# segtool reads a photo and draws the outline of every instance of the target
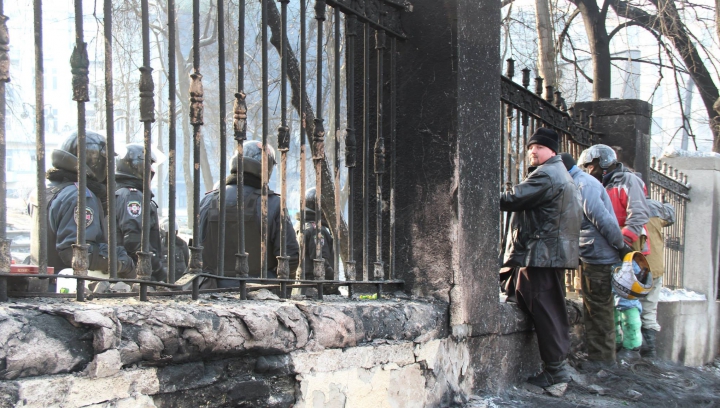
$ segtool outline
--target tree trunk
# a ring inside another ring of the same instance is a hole
[[[536,21],[536,25],[539,41],[538,54],[538,67],[539,75],[544,78],[546,85],[551,85],[557,89],[556,66],[556,53],[553,41],[553,27],[550,15],[549,0],[535,0]]]
[[[611,78],[610,39],[606,27],[606,13],[598,8],[596,0],[575,0],[574,2],[580,11],[588,38],[593,65],[593,99],[598,100],[611,97]]]

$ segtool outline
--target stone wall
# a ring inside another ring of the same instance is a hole
[[[83,304],[67,300],[17,301],[0,307],[0,407],[186,407],[209,406],[299,407],[406,406],[442,406],[462,402],[478,391],[497,391],[537,370],[540,364],[535,337],[526,316],[511,304],[498,304],[503,316],[492,335],[459,338],[448,333],[448,305],[441,302],[400,299],[376,301],[350,301],[330,296],[328,302],[292,301],[240,301],[231,295],[193,302],[185,298],[139,302],[132,300],[97,300]],[[579,322],[578,305],[568,306],[573,322]]]

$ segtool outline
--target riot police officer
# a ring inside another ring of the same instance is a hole
[[[157,204],[152,200],[149,208],[143,208],[143,182],[144,160],[144,146],[140,144],[127,144],[124,154],[116,159],[116,181],[117,185],[116,198],[117,243],[124,247],[137,264],[137,252],[141,250],[142,226],[142,211],[150,211],[149,241],[150,245],[152,272],[151,279],[155,281],[165,281],[165,271],[162,264],[162,250],[157,209]],[[152,156],[152,162],[156,164],[157,158],[153,151]]]
[[[169,264],[168,257],[169,250],[168,252],[169,245],[175,245],[175,277],[176,279],[182,276],[187,268],[189,260],[189,250],[188,245],[182,238],[178,236],[178,226],[176,222],[173,234],[168,231],[169,227],[169,221],[166,217],[161,224],[162,252],[163,266],[167,269]]]
[[[261,269],[261,237],[260,233],[261,217],[261,192],[262,146],[259,141],[246,141],[243,146],[243,196],[245,231],[245,243],[251,277],[259,277]],[[298,269],[299,249],[291,222],[288,218],[281,220],[280,196],[270,190],[268,197],[268,278],[276,278],[277,258],[280,254],[280,222],[285,222],[286,246],[291,271]],[[201,202],[199,211],[200,239],[203,250],[203,263],[205,271],[217,274],[217,258],[219,211],[219,191],[215,190],[208,193]],[[225,276],[236,276],[234,268],[237,249],[237,198],[238,194],[237,177],[237,154],[231,161],[231,174],[226,180],[226,227],[224,261]],[[276,162],[274,150],[269,145],[267,149],[268,175],[272,174],[272,170]],[[231,281],[219,280],[218,287],[238,286]]]
[[[77,159],[77,132],[71,133],[58,149],[54,149],[51,154],[51,166],[46,175],[49,182],[46,189],[47,216],[38,212],[38,198],[36,193],[32,195],[30,210],[33,221],[33,229],[31,233],[31,261],[37,265],[39,252],[37,241],[39,223],[37,217],[46,216],[48,220],[47,239],[47,265],[55,268],[56,273],[63,269],[72,267],[72,245],[76,243],[78,222],[84,222],[86,229],[86,242],[89,254],[89,270],[108,271],[108,251],[104,208],[107,195],[106,191],[107,159],[105,138],[97,133],[86,131],[86,158],[85,167],[87,184],[85,209],[78,209],[77,202],[78,190]],[[134,263],[122,246],[115,249],[118,257],[118,276],[124,278],[134,278]],[[50,291],[55,292],[54,284],[50,283]]]
[[[314,279],[313,274],[313,261],[316,257],[316,235],[322,246],[322,255],[325,262],[325,280],[334,280],[334,270],[332,264],[334,256],[333,238],[330,231],[327,227],[324,218],[322,225],[322,231],[318,233],[316,213],[316,188],[307,189],[306,196],[305,223],[303,232],[304,252],[305,266],[304,264],[305,279]],[[300,229],[296,231],[300,240]]]

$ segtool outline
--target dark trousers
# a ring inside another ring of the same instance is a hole
[[[570,346],[569,330],[570,328],[565,300],[564,279],[565,270],[556,268],[523,267],[518,269],[516,273],[516,284],[515,293],[518,305],[531,316],[534,324],[541,358],[546,364],[563,361],[566,357]]]
[[[612,274],[612,265],[592,264],[583,263],[582,276],[582,285],[584,314],[585,340],[588,351],[588,359],[596,361],[615,361],[615,333],[614,310],[614,301],[611,284]]]

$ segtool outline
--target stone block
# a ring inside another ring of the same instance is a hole
[[[93,378],[74,375],[61,375],[49,378],[23,379],[17,381],[18,389],[18,400],[22,402],[21,406],[32,407],[60,406],[69,408],[74,407],[79,407],[111,401],[125,399],[137,394],[152,395],[159,391],[158,381],[155,367],[146,369],[122,370],[117,375],[101,378]]]
[[[427,391],[425,387],[425,378],[419,365],[415,364],[400,367],[394,364],[369,369],[357,368],[350,368],[333,372],[316,372],[298,375],[299,385],[299,397],[295,406],[299,408],[310,407],[357,407],[361,406],[382,407],[415,407],[426,406]]]
[[[662,328],[656,338],[658,354],[660,358],[690,366],[701,366],[713,361],[717,353],[715,346],[717,339],[717,334],[709,322],[713,317],[708,311],[708,303],[715,305],[715,302],[683,300],[675,302],[658,302],[658,322]]]
[[[327,348],[338,348],[355,346],[356,342],[355,323],[353,319],[336,308],[335,307],[322,304],[301,304],[296,305],[305,315],[313,332],[313,339],[321,346]]]
[[[496,392],[511,384],[521,383],[541,368],[541,362],[538,351],[536,338],[534,332],[521,332],[508,335],[491,335],[467,339],[470,359],[468,370],[474,379],[474,394],[480,391],[491,392]]]
[[[415,359],[412,342],[401,342],[389,344],[360,346],[343,349],[329,349],[317,352],[297,351],[290,354],[293,373],[304,374],[318,372],[332,372],[356,367],[368,369],[378,366],[391,363],[401,366],[415,363]]]
[[[0,379],[14,379],[31,376],[72,372],[80,369],[91,361],[93,353],[92,340],[92,333],[85,327],[74,327],[65,318],[25,309],[5,309],[4,318],[0,323]]]
[[[88,365],[87,372],[90,377],[98,378],[99,377],[108,377],[117,374],[122,367],[120,352],[115,349],[96,354],[92,362]]]

